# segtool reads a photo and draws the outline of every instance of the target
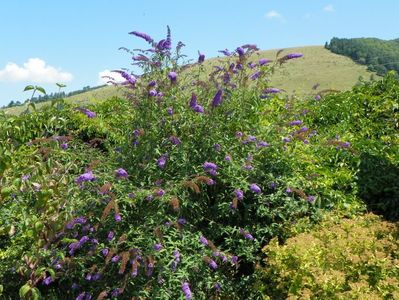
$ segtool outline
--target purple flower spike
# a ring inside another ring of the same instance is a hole
[[[115,176],[118,178],[127,178],[128,176],[128,175],[127,171],[122,168],[118,168],[115,172]]]
[[[209,245],[208,240],[203,236],[200,237],[200,242],[204,245],[206,246]]]
[[[258,62],[260,67],[261,66],[262,66],[272,61],[269,59],[261,58],[261,60],[260,58]]]
[[[68,144],[67,143],[63,143],[60,145],[61,149],[65,150],[68,149]]]
[[[112,240],[114,237],[114,232],[112,231],[110,231],[107,236],[107,240],[109,241],[113,241]]]
[[[175,136],[171,136],[170,138],[169,136],[169,141],[174,145],[179,145],[181,144],[181,140],[177,137]]]
[[[157,160],[157,164],[160,169],[163,169],[165,167],[166,163],[167,155],[163,154],[165,155],[163,155]]]
[[[217,282],[214,284],[214,287],[217,292],[221,292],[221,284]]]
[[[149,43],[152,43],[153,41],[153,40],[148,34],[136,31],[131,32],[128,34],[131,34],[143,39]]]
[[[226,56],[231,56],[231,54],[228,49],[224,49],[226,50],[221,50],[217,51],[225,55]]]
[[[307,201],[311,203],[314,203],[316,199],[316,196],[307,196]]]
[[[114,263],[118,262],[120,258],[120,256],[118,255],[116,255],[112,257],[111,261]]]
[[[88,118],[92,118],[96,117],[96,113],[88,109],[82,109],[82,111]]]
[[[205,54],[199,53],[198,63],[200,63],[200,64],[204,62],[205,58]]]
[[[161,197],[165,194],[165,191],[162,189],[158,189],[156,192],[156,196]]]
[[[265,94],[275,94],[281,92],[281,90],[277,88],[274,88],[270,87],[272,88],[267,88],[262,92]]]
[[[321,96],[318,94],[313,98],[318,101],[321,100]]]
[[[51,276],[47,277],[43,280],[42,284],[43,283],[45,285],[49,285],[50,284],[54,281]]]
[[[291,59],[300,58],[304,56],[302,53],[291,53],[285,56],[286,59]]]
[[[256,146],[258,148],[262,148],[267,147],[270,145],[268,143],[264,141],[259,141],[261,142],[258,142]]]
[[[262,192],[261,189],[257,184],[254,183],[250,185],[250,190],[253,192],[257,194],[260,194]]]
[[[245,54],[245,50],[241,47],[238,47],[236,50],[236,51],[240,57],[244,55]]]
[[[150,97],[154,97],[158,95],[156,94],[158,94],[156,90],[153,89],[149,91],[148,94]]]
[[[196,104],[193,109],[195,112],[200,113],[204,113],[204,109],[201,105],[197,104]]]
[[[182,290],[185,296],[185,298],[186,300],[190,300],[192,299],[192,295],[189,284],[188,282],[184,282],[182,285]]]
[[[190,108],[194,109],[194,108],[197,104],[197,95],[194,93],[193,92],[189,103]]]
[[[168,107],[167,110],[168,115],[172,116],[174,113],[173,108],[172,107]]]
[[[172,71],[170,72],[169,72],[168,76],[172,83],[176,82],[177,78],[177,73]]]
[[[232,255],[231,260],[233,264],[237,264],[238,262],[238,256],[233,256]]]
[[[107,248],[103,248],[105,249],[101,250],[101,254],[104,256],[107,256],[109,252],[109,249]]]
[[[162,244],[158,243],[154,245],[154,250],[159,251],[162,249]]]
[[[214,270],[216,270],[218,267],[217,263],[213,260],[211,259],[209,262],[209,267]]]
[[[224,160],[229,162],[233,159],[232,158],[230,155],[226,155],[224,159]]]
[[[215,107],[219,106],[222,102],[223,91],[220,88],[215,95],[214,97],[211,105],[214,107]]]
[[[258,71],[254,73],[250,76],[251,80],[256,80],[261,75],[261,71]]]
[[[115,214],[114,218],[116,222],[120,222],[122,219],[121,215],[119,214]]]
[[[97,178],[93,175],[92,171],[87,171],[89,172],[84,173],[77,178],[75,180],[76,183],[81,184],[82,182],[91,181],[95,180]]]
[[[215,184],[216,183],[215,180],[211,179],[208,179],[206,182],[207,185],[211,186]]]
[[[239,200],[243,200],[244,196],[244,192],[240,189],[236,189],[234,192],[237,199]]]
[[[219,152],[220,150],[221,152],[221,145],[217,143],[215,144],[214,145],[214,149]]]

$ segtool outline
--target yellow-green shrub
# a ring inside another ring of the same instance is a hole
[[[350,219],[335,218],[330,216],[317,227],[308,232],[299,234],[287,240],[283,245],[279,245],[278,240],[274,239],[262,250],[267,256],[266,262],[267,266],[260,271],[262,280],[259,285],[266,297],[274,299],[399,299],[399,257],[398,224],[391,223],[381,220],[375,215],[370,214]]]

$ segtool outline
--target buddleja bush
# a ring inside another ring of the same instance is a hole
[[[56,298],[63,297],[80,299],[129,298],[141,297],[167,299],[182,298],[191,299],[256,297],[257,291],[252,290],[255,264],[261,261],[261,247],[272,237],[284,237],[290,223],[303,216],[315,216],[315,197],[311,186],[304,188],[291,172],[290,142],[306,144],[306,137],[312,138],[299,119],[279,120],[280,124],[261,125],[267,104],[279,90],[268,85],[268,78],[275,66],[302,55],[294,53],[276,59],[273,64],[263,58],[252,60],[257,49],[255,45],[245,45],[232,52],[223,50],[227,60],[207,76],[203,65],[204,55],[200,55],[197,63],[185,66],[180,65],[182,42],[173,51],[169,29],[166,39],[156,42],[145,33],[131,32],[151,44],[149,50],[131,52],[133,61],[145,72],[140,76],[135,76],[126,70],[118,71],[126,80],[127,95],[134,110],[133,118],[110,116],[113,121],[105,122],[91,110],[79,108],[91,121],[81,123],[81,115],[71,116],[69,126],[84,142],[97,137],[108,140],[105,155],[99,155],[99,162],[86,163],[79,174],[69,172],[69,188],[67,192],[72,203],[61,208],[63,212],[57,224],[68,218],[62,226],[53,227],[52,235],[44,237],[33,251],[27,251],[23,263],[16,269],[26,283],[20,288],[20,297],[35,298],[40,294]],[[282,131],[296,131],[300,136],[282,139]],[[107,114],[107,107],[98,107],[102,116]],[[119,127],[112,133],[107,124],[114,124]],[[36,199],[38,191],[32,190],[32,198]],[[118,146],[115,153],[111,151],[110,145]],[[76,157],[87,157],[88,153],[82,153]],[[121,138],[127,127],[129,133]]]

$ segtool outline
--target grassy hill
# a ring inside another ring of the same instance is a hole
[[[307,47],[286,48],[280,55],[296,52],[304,53],[304,57],[294,62],[289,62],[277,69],[275,74],[271,79],[271,86],[283,89],[290,94],[296,94],[300,96],[316,93],[312,89],[313,85],[319,83],[319,90],[331,89],[343,91],[351,89],[358,81],[360,76],[369,81],[371,74],[377,79],[380,78],[373,72],[368,71],[367,67],[356,63],[346,56],[335,54],[326,49],[322,46],[305,46]],[[101,88],[65,98],[67,101],[84,104],[84,103],[102,101],[114,96],[123,96],[123,89],[111,86]],[[270,50],[260,51],[251,57],[254,62],[259,58],[264,58],[275,59],[278,49]],[[18,114],[25,108],[21,106],[4,109],[6,113],[13,114]],[[224,60],[227,58],[222,57],[220,58],[211,58],[206,61],[208,67],[217,65],[220,60]],[[44,102],[37,105],[38,108],[48,103]]]

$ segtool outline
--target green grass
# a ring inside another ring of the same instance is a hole
[[[350,58],[340,55],[335,54],[326,49],[322,46],[305,46],[307,47],[286,48],[280,55],[280,57],[288,53],[297,52],[303,53],[305,57],[293,61],[289,61],[280,68],[277,69],[271,80],[271,86],[286,90],[287,94],[302,96],[316,93],[311,87],[317,83],[320,85],[318,90],[322,90],[331,89],[343,91],[351,89],[358,81],[360,76],[369,81],[371,75],[374,75],[375,79],[381,78],[373,72],[368,71],[365,66],[353,62]],[[123,96],[123,89],[112,86],[108,86],[91,91],[66,98],[66,101],[84,105],[85,104],[105,100],[113,96]],[[273,50],[259,51],[253,58],[254,63],[259,58],[264,58],[275,59],[278,49]],[[21,106],[4,109],[7,114],[18,114],[24,110],[25,106]],[[213,58],[206,61],[207,66],[217,65],[220,60],[225,58]],[[38,103],[37,108],[47,105],[50,102]]]

